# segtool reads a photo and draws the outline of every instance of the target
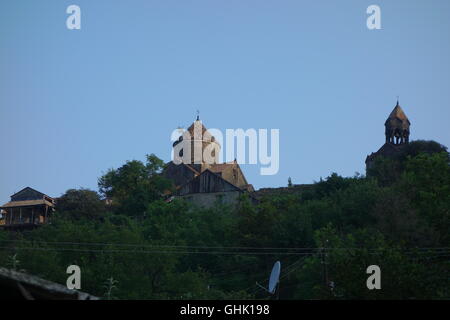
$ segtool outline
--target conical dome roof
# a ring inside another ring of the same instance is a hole
[[[208,130],[203,124],[201,120],[197,117],[197,121],[196,119],[187,130],[190,134],[191,138],[196,140],[199,139],[205,141],[210,141],[214,142],[216,140],[215,138]]]
[[[400,123],[405,127],[410,125],[410,122],[408,118],[401,107],[397,101],[397,104],[392,111],[387,119],[385,124],[397,125]]]
[[[195,120],[187,130],[191,135],[192,136],[194,136],[194,131],[195,129],[199,130],[201,127],[201,134],[203,135],[207,130],[205,126],[203,125],[202,121],[198,120]]]

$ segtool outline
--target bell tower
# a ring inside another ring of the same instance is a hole
[[[410,129],[410,122],[409,120],[400,106],[398,100],[397,103],[393,110],[387,119],[385,123],[385,129],[386,143],[388,143],[396,145],[405,144],[409,142]]]
[[[177,154],[175,156],[181,158],[183,163],[192,165],[197,171],[202,172],[202,168],[213,164],[217,164],[219,159],[219,154],[221,146],[203,124],[198,115],[196,119],[192,125],[180,135],[179,139],[173,143],[174,150],[179,143],[180,145],[177,149]],[[186,158],[183,157],[185,153]]]

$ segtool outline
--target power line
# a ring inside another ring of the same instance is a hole
[[[358,250],[381,251],[398,251],[411,250],[412,253],[416,250],[425,251],[439,251],[450,252],[450,247],[416,247],[394,248],[375,248],[353,247],[337,247],[333,248],[327,247],[328,248],[312,247],[262,247],[216,246],[200,246],[178,245],[156,245],[140,244],[118,243],[106,243],[84,242],[70,242],[48,241],[18,240],[0,240],[0,242],[23,243],[57,244],[66,245],[75,245],[98,246],[136,247],[145,248],[176,248],[199,249],[222,249],[245,250],[277,250],[308,251],[318,251],[320,252],[325,251],[348,250]]]
[[[218,255],[222,254],[227,255],[311,255],[314,253],[290,252],[238,252],[216,251],[172,251],[168,250],[164,251],[160,250],[129,250],[107,249],[90,249],[68,248],[53,248],[31,247],[10,247],[0,246],[0,249],[17,250],[29,250],[52,251],[58,251],[81,252],[114,253],[143,253],[174,254],[209,254]]]
[[[319,250],[316,248],[311,248],[281,247],[263,247],[231,246],[199,246],[177,245],[157,245],[139,244],[117,243],[106,243],[84,242],[67,242],[49,241],[17,240],[0,240],[0,242],[25,243],[34,242],[49,244],[77,245],[98,246],[115,246],[138,247],[156,247],[179,248],[185,248],[208,249],[236,249],[267,250]]]

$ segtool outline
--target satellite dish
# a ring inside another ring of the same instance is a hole
[[[276,261],[274,265],[269,279],[269,285],[268,289],[267,289],[259,284],[260,283],[256,282],[256,285],[268,292],[268,293],[273,294],[275,293],[277,286],[279,282],[279,278],[281,269],[281,265],[280,261]]]
[[[276,261],[274,265],[269,279],[269,284],[268,291],[270,294],[274,294],[279,281],[279,278],[281,269],[281,265],[280,261]]]

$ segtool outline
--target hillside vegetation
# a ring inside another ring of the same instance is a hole
[[[110,299],[268,299],[269,295],[254,283],[266,285],[273,263],[279,259],[282,265],[279,299],[450,299],[450,178],[449,155],[446,148],[434,142],[417,141],[411,143],[402,155],[393,159],[379,159],[366,176],[342,177],[335,173],[300,192],[281,194],[263,198],[260,204],[254,205],[243,196],[237,209],[218,204],[212,209],[199,209],[182,200],[163,201],[162,192],[170,187],[170,183],[159,175],[164,163],[154,155],[148,156],[146,162],[131,161],[99,178],[99,193],[87,189],[69,190],[58,200],[58,210],[51,224],[31,231],[17,232],[0,231],[0,265],[19,270],[64,284],[68,276],[65,269],[73,263],[81,267],[82,291]],[[377,264],[381,270],[381,290],[368,290],[366,268]],[[113,201],[108,206],[103,199],[107,197]]]

